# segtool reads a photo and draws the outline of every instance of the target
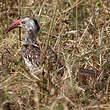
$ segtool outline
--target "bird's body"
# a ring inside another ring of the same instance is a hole
[[[40,56],[41,52],[39,48],[39,47],[32,45],[23,45],[21,51],[22,49],[22,57],[25,62],[25,64],[26,64],[28,68],[39,67],[40,67],[41,63],[41,56],[40,58],[41,54]]]
[[[23,45],[21,49],[22,54],[22,58],[23,58],[27,71],[28,69],[31,74],[31,76],[35,77],[35,78],[39,79],[39,78],[35,76],[38,75],[40,72],[41,74],[41,53],[40,49],[36,46],[32,45]]]
[[[22,57],[26,66],[26,67],[29,71],[33,77],[38,79],[38,77],[36,77],[36,74],[40,74],[38,73],[42,71],[42,61],[41,57],[43,55],[41,55],[42,53],[38,44],[36,38],[40,29],[40,28],[38,24],[37,20],[34,19],[30,17],[27,17],[21,20],[18,20],[13,24],[9,27],[8,31],[9,31],[17,27],[22,27],[26,29],[26,34],[24,42],[21,49],[22,55]],[[49,54],[50,53],[52,57],[51,56],[53,63],[52,61],[53,65],[56,64],[57,64],[57,65],[59,69],[63,67],[62,66],[61,64],[57,58],[57,56],[53,50],[49,47],[48,46],[46,52],[47,50]]]

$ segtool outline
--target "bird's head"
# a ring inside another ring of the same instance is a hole
[[[37,20],[31,17],[26,17],[22,19],[20,19],[16,21],[8,28],[8,32],[15,28],[20,28],[18,27],[26,29],[26,31],[30,32],[33,31],[37,33],[38,31],[39,33],[40,27],[37,21]]]

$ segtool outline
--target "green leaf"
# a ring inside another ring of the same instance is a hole
[[[97,8],[98,7],[101,5],[100,1],[97,1],[96,4]]]
[[[61,103],[58,107],[58,110],[64,110],[64,107]]]

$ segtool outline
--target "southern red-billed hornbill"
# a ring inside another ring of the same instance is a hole
[[[33,75],[33,77],[38,79],[38,78],[35,74],[41,73],[42,63],[41,65],[42,61],[41,56],[42,53],[38,44],[36,38],[40,29],[40,27],[36,19],[35,19],[31,17],[25,17],[24,19],[20,19],[13,23],[8,29],[8,31],[11,31],[12,29],[20,27],[25,29],[26,30],[26,34],[24,42],[21,49],[22,55],[22,57],[24,61],[26,66],[29,70],[31,74],[32,77]],[[59,71],[58,70],[58,74],[62,74],[63,70],[63,66],[62,65],[57,57],[56,53],[48,46],[46,51],[52,56],[52,60],[53,60],[52,64],[54,65],[55,64]],[[79,72],[81,73],[85,73],[94,75],[98,75],[101,73],[97,73],[93,70],[91,70],[80,68],[79,67]]]
[[[32,77],[33,75],[33,77],[38,79],[39,78],[35,75],[41,73],[42,69],[41,71],[42,66],[41,68],[42,64],[40,63],[42,63],[41,56],[42,52],[41,51],[38,43],[37,42],[36,38],[40,29],[40,27],[36,19],[35,19],[31,17],[26,17],[26,18],[15,21],[8,29],[8,31],[11,31],[12,29],[20,27],[25,29],[26,30],[26,34],[24,42],[22,46],[21,51],[22,57],[28,70],[30,71],[29,74],[30,72]],[[58,61],[56,53],[48,46],[46,51],[48,51],[52,57],[53,62],[59,69],[59,70],[63,67],[59,61]],[[58,73],[61,73],[61,71],[58,71]]]

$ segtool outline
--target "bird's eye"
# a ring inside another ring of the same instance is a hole
[[[23,21],[20,23],[25,24],[25,21]]]

